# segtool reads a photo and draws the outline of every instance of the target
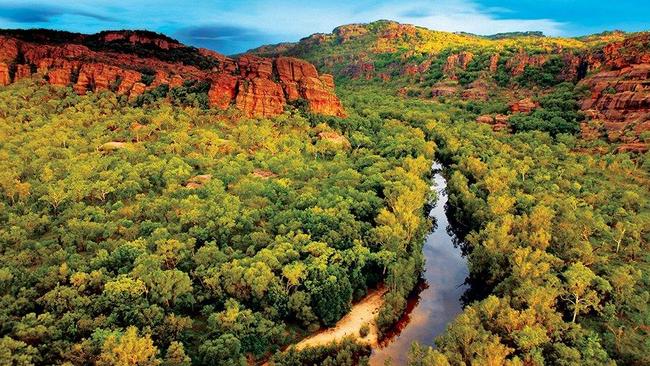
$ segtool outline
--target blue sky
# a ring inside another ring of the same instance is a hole
[[[0,28],[49,28],[88,33],[109,29],[146,29],[164,33],[192,45],[209,48],[228,54],[238,53],[263,44],[297,40],[316,32],[329,32],[338,25],[384,19],[390,19],[443,31],[463,31],[481,34],[491,34],[500,32],[534,30],[542,31],[548,35],[575,36],[615,29],[630,31],[650,30],[650,0],[427,0],[412,1],[372,0],[273,0],[269,1],[255,0],[228,1],[224,0],[158,0],[127,1],[121,0],[40,0],[30,1],[0,0]]]

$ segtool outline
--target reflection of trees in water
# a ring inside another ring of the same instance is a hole
[[[421,277],[415,287],[407,297],[407,303],[404,312],[398,321],[387,331],[383,335],[379,343],[381,348],[383,348],[390,344],[399,337],[402,332],[410,323],[411,314],[415,308],[416,309],[420,302],[422,292],[428,288],[429,286],[425,279]]]
[[[466,257],[471,254],[472,248],[465,239],[472,230],[470,226],[465,224],[457,219],[460,212],[457,208],[447,203],[445,206],[445,211],[449,224],[446,228],[447,234],[451,237],[454,247],[460,248],[462,255]],[[470,273],[464,283],[467,287],[460,300],[464,307],[469,305],[475,301],[481,300],[487,297],[492,291],[493,287],[486,283],[484,273]]]
[[[486,283],[484,276],[480,275],[470,274],[466,279],[464,284],[468,287],[461,297],[460,300],[464,307],[470,305],[474,302],[484,299],[491,294],[494,287]]]

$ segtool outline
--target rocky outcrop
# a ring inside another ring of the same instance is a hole
[[[498,54],[493,54],[490,58],[490,63],[489,70],[491,73],[495,73],[497,72],[500,59],[500,55]]]
[[[525,98],[525,99],[520,100],[511,104],[510,107],[511,112],[516,113],[529,113],[536,109],[540,106],[539,103],[529,98]]]
[[[361,55],[350,62],[341,70],[341,74],[349,77],[354,79],[363,78],[367,80],[372,79],[375,75],[375,67],[373,62],[367,60]]]
[[[634,143],[629,143],[620,145],[617,149],[617,152],[622,153],[638,153],[640,154],[648,152],[650,149],[650,145],[647,143],[640,142],[636,142]]]
[[[506,68],[510,71],[513,76],[518,76],[522,74],[527,66],[540,67],[545,64],[548,59],[548,55],[531,55],[522,49],[519,53],[509,59],[506,63]]]
[[[235,102],[238,109],[245,111],[252,116],[269,116],[278,115],[282,113],[286,104],[286,99],[281,86],[269,79],[265,78],[254,78],[250,79],[246,79],[238,84],[237,94]]]
[[[621,41],[609,44],[588,56],[589,67],[593,72],[597,66],[604,70],[593,73],[579,83],[589,88],[591,92],[582,102],[581,106],[584,112],[592,119],[602,121],[602,125],[608,138],[612,141],[620,141],[631,143],[643,133],[650,130],[650,34],[644,34]],[[593,132],[587,126],[583,126],[583,134]]]
[[[208,94],[208,98],[210,105],[224,110],[228,108],[233,100],[235,100],[238,93],[237,87],[238,83],[238,78],[232,75],[226,74],[217,74],[212,77],[212,82]]]
[[[434,84],[431,90],[431,94],[434,98],[438,97],[449,96],[453,95],[457,93],[459,89],[458,85],[444,82]]]
[[[0,63],[0,86],[5,86],[11,83],[10,65],[6,63]]]
[[[431,94],[434,98],[438,97],[449,96],[456,94],[459,90],[459,86],[455,83],[443,82],[438,83],[434,84],[431,90]]]
[[[331,75],[320,75],[312,64],[295,58],[282,57],[275,59],[246,55],[234,60],[212,51],[187,47],[167,37],[147,32],[122,31],[118,32],[104,32],[94,35],[69,34],[69,43],[48,40],[46,30],[34,34],[25,32],[16,34],[0,35],[0,85],[6,85],[31,76],[43,78],[54,86],[70,86],[79,94],[109,90],[132,99],[163,84],[175,89],[190,81],[208,82],[210,86],[207,95],[211,107],[222,109],[235,107],[249,116],[275,116],[283,112],[288,102],[303,100],[309,110],[314,113],[338,116],[346,116],[342,106],[334,91],[334,83]],[[130,52],[134,47],[148,47],[147,57]],[[186,60],[168,61],[171,50],[183,56]]]
[[[361,24],[351,24],[338,27],[333,30],[333,33],[337,38],[340,43],[346,43],[353,39],[361,37],[369,32],[365,25]]]
[[[461,94],[464,100],[470,100],[485,101],[489,99],[489,94],[488,90],[489,86],[488,83],[481,79],[477,79],[468,85],[468,86]]]
[[[417,29],[415,26],[407,24],[401,24],[396,22],[390,21],[386,21],[384,26],[381,30],[379,36],[381,39],[388,40],[403,39],[407,37],[412,37],[417,33]]]
[[[107,32],[102,32],[96,35],[101,41],[109,43],[119,41],[127,42],[136,45],[151,45],[164,50],[167,50],[175,48],[183,48],[184,46],[178,42],[167,37],[162,37],[149,32],[123,31],[105,31]]]
[[[476,118],[476,122],[478,123],[490,125],[494,131],[499,131],[504,130],[508,128],[508,121],[509,117],[506,115],[498,114],[496,115],[482,115]]]
[[[448,57],[443,68],[443,73],[451,79],[453,80],[457,80],[456,71],[457,69],[466,70],[469,64],[475,56],[470,52],[462,52],[457,54],[453,54]]]

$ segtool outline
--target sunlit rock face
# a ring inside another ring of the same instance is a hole
[[[282,57],[275,59],[247,55],[236,58],[230,58],[209,50],[188,47],[170,38],[150,32],[112,31],[91,35],[42,31],[26,31],[0,34],[0,85],[7,85],[31,76],[39,77],[56,86],[70,86],[79,94],[108,90],[133,98],[161,86],[172,88],[183,86],[187,82],[209,83],[208,100],[211,107],[221,109],[235,107],[249,116],[269,117],[281,114],[290,101],[304,100],[309,111],[314,113],[337,116],[346,116],[342,106],[334,91],[333,77],[327,75],[320,75],[312,64],[295,58]]]

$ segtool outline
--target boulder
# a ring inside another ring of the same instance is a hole
[[[539,107],[539,103],[535,101],[534,101],[530,98],[526,98],[511,104],[510,107],[511,112],[516,113],[529,113],[538,108]]]
[[[477,123],[488,124],[492,125],[495,121],[493,116],[489,115],[482,115],[478,117],[477,117],[476,121]]]

